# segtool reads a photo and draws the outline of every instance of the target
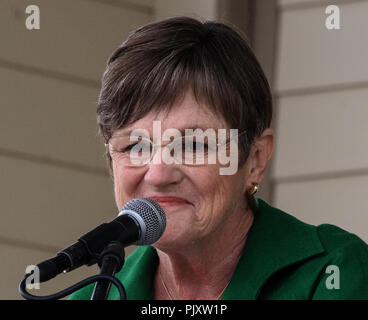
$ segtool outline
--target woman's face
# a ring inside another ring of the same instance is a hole
[[[127,202],[134,198],[151,198],[159,203],[163,208],[166,214],[167,222],[166,230],[155,246],[161,249],[168,248],[176,248],[194,245],[215,235],[218,229],[231,222],[236,223],[237,216],[244,214],[245,202],[245,193],[247,185],[247,164],[239,169],[232,175],[219,175],[220,164],[191,165],[180,164],[150,163],[142,167],[129,167],[113,161],[114,188],[116,203],[120,211]],[[144,129],[148,131],[152,140],[153,121],[161,121],[161,127],[162,133],[167,129],[201,128],[204,130],[208,128],[218,129],[223,128],[229,129],[224,122],[198,103],[189,90],[182,100],[175,104],[168,114],[161,113],[157,114],[151,113],[127,127],[116,131],[114,135],[126,134],[135,129]],[[154,157],[164,149],[159,148]],[[163,141],[154,141],[159,145]]]

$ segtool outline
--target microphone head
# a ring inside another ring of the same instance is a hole
[[[158,240],[162,235],[166,227],[166,216],[164,211],[160,205],[152,199],[146,198],[138,198],[130,201],[125,205],[119,215],[127,214],[134,218],[137,222],[140,228],[141,233],[139,239],[133,244],[138,245],[148,245],[152,244]]]

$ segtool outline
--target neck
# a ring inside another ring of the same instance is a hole
[[[157,248],[160,263],[155,282],[156,292],[160,299],[185,299],[189,300],[200,299],[219,299],[231,279],[243,250],[247,237],[248,232],[253,222],[253,214],[250,210],[246,212],[242,212],[242,219],[235,224],[230,221],[209,239],[205,239],[186,248],[167,250],[163,251]]]

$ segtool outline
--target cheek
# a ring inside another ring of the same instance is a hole
[[[208,175],[206,179],[202,179],[200,188],[201,192],[201,198],[200,204],[199,217],[202,223],[202,228],[210,227],[208,225],[216,225],[227,217],[243,200],[243,194],[244,184],[241,176],[233,175],[235,176],[225,176],[219,175],[217,171],[211,175]]]
[[[116,166],[112,169],[114,169],[114,191],[116,204],[119,210],[121,210],[127,202],[135,198],[136,191],[136,187],[139,183],[139,175],[133,173],[131,169],[127,168],[122,169]]]
[[[236,180],[229,176],[225,176],[219,175],[218,168],[217,170],[213,170],[197,175],[196,180],[197,187],[202,197],[207,199],[206,204],[213,204],[213,202],[223,201],[223,199],[228,197],[231,193],[231,189],[236,187]]]
[[[219,176],[218,169],[214,167],[214,170],[197,170],[195,174],[192,175],[192,182],[197,193],[197,205],[195,217],[197,226],[203,231],[209,228],[218,218],[224,206],[227,196],[229,188],[223,178],[223,176]]]
[[[124,206],[126,202],[126,197],[124,193],[124,191],[122,187],[119,183],[118,181],[117,183],[115,178],[114,185],[114,190],[115,200],[117,207],[119,210],[120,212]]]

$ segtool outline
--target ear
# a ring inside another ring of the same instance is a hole
[[[273,129],[267,128],[261,135],[255,139],[252,145],[248,161],[249,164],[248,167],[249,176],[247,178],[247,187],[248,189],[252,188],[252,184],[256,183],[256,184],[260,185],[264,177],[265,172],[269,161],[271,157],[274,147],[274,134]]]

